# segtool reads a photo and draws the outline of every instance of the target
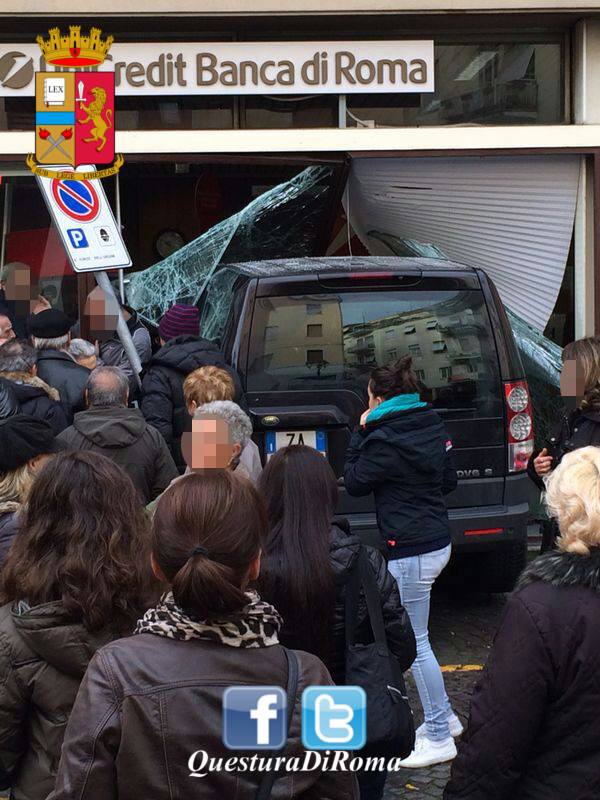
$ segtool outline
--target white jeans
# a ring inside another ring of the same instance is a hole
[[[402,602],[411,621],[416,639],[417,654],[412,670],[423,707],[427,737],[433,741],[440,741],[450,736],[448,718],[452,712],[450,702],[445,690],[443,676],[429,641],[428,628],[430,609],[431,588],[436,579],[449,562],[451,551],[451,544],[444,548],[430,553],[390,561],[387,568],[397,581]]]

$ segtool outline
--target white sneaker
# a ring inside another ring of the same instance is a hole
[[[454,712],[448,717],[448,721],[450,730],[450,735],[454,738],[458,738],[464,732],[464,728],[460,719]],[[422,723],[416,730],[415,735],[417,739],[426,735],[426,724]]]
[[[411,769],[417,769],[453,760],[457,754],[456,746],[452,737],[443,740],[438,742],[429,740],[426,736],[422,736],[415,740],[415,747],[412,753],[406,758],[399,762],[401,767]]]

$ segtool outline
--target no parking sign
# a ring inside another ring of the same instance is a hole
[[[131,266],[131,260],[123,241],[118,226],[106,197],[100,180],[80,180],[65,178],[48,178],[35,175],[51,215],[60,235],[73,268],[76,272],[97,271]],[[65,166],[47,168],[65,175]],[[78,172],[93,171],[94,166],[80,166]]]

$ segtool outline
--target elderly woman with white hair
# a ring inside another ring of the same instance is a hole
[[[559,527],[558,549],[541,555],[526,568],[513,595],[509,599],[485,671],[473,695],[469,725],[453,765],[451,778],[444,795],[444,800],[555,800],[568,797],[574,800],[592,800],[600,797],[600,448],[585,447],[566,454],[546,482],[546,505]]]
[[[198,407],[192,416],[191,431],[185,432],[182,437],[182,451],[187,465],[186,474],[192,472],[204,472],[217,469],[224,469],[246,478],[253,479],[242,458],[244,452],[251,440],[252,424],[246,413],[233,401],[214,401]],[[147,511],[153,515],[160,496],[146,506]],[[178,476],[171,483],[167,490],[183,476]]]
[[[184,433],[182,439],[182,451],[188,467],[187,471],[194,471],[210,469],[228,469],[249,478],[251,477],[241,460],[242,453],[250,440],[253,430],[251,421],[245,412],[233,401],[214,401],[200,406],[193,414],[191,432]]]

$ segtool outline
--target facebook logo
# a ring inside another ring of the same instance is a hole
[[[285,744],[287,736],[287,696],[281,687],[273,686],[261,687],[230,687],[225,690],[223,697],[223,742],[227,748],[237,750],[281,749]]]
[[[302,743],[307,750],[318,750],[333,749],[354,750],[361,749],[366,744],[366,693],[361,687],[355,686],[330,687],[313,686],[305,689],[302,695]]]
[[[84,230],[80,228],[74,228],[72,229],[67,229],[67,234],[70,240],[73,247],[78,249],[81,248],[85,248],[89,246]]]

